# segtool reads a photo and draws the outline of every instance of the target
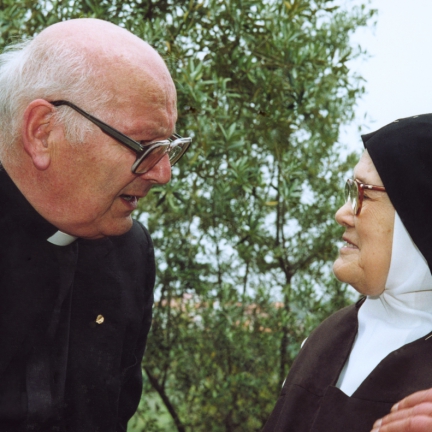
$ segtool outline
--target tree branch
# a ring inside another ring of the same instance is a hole
[[[178,432],[187,432],[179,417],[174,407],[164,389],[159,383],[156,377],[152,375],[148,367],[144,367],[144,369],[150,382],[152,386],[157,392],[161,398],[163,402],[171,416],[177,428]]]

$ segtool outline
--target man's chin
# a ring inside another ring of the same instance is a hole
[[[133,224],[133,220],[131,216],[128,217],[123,219],[117,223],[109,227],[104,231],[104,235],[105,237],[110,236],[119,236],[125,234],[131,229]]]
[[[126,233],[131,229],[133,224],[133,220],[131,216],[113,220],[108,223],[95,227],[86,229],[76,233],[77,234],[71,234],[78,237],[91,240],[94,240],[106,237],[117,236],[122,235]]]

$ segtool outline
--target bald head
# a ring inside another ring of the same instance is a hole
[[[18,136],[24,109],[32,100],[40,98],[47,100],[67,99],[86,108],[95,115],[108,111],[108,116],[115,116],[115,108],[121,105],[131,104],[131,99],[137,96],[137,85],[142,93],[141,97],[153,97],[164,98],[171,111],[176,111],[176,94],[174,85],[166,65],[160,56],[150,45],[123,28],[102,20],[86,18],[57,23],[45,29],[31,41],[12,48],[0,57],[0,110],[0,129],[11,132],[0,135],[0,160],[5,161],[7,148],[12,146]],[[64,123],[67,135],[71,142],[83,142],[86,133],[95,129],[69,110],[58,110],[59,121]]]
[[[123,28],[108,22],[96,19],[87,18],[61,22],[53,25],[44,30],[35,38],[34,42],[43,46],[49,46],[56,41],[61,41],[73,49],[84,54],[95,67],[95,71],[102,80],[107,75],[111,75],[111,71],[121,69],[128,65],[131,73],[135,68],[146,72],[151,76],[161,77],[168,83],[172,83],[171,77],[165,64],[158,53],[147,43]]]
[[[126,30],[110,23],[95,19],[78,19],[55,24],[49,27],[32,40],[0,56],[0,160],[16,185],[37,211],[60,230],[75,236],[90,238],[122,234],[131,227],[131,213],[136,207],[138,200],[146,195],[153,185],[166,183],[170,179],[171,171],[168,155],[163,155],[148,172],[137,175],[131,171],[134,164],[144,153],[139,144],[131,149],[103,131],[67,104],[51,104],[55,101],[67,101],[141,144],[167,140],[173,134],[177,117],[175,87],[164,61],[151,46]],[[85,145],[71,145],[80,142]]]

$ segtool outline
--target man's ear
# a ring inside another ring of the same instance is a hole
[[[42,99],[38,99],[31,102],[24,111],[22,130],[23,147],[32,160],[35,167],[39,170],[46,170],[49,166],[51,161],[52,145],[49,145],[49,138],[54,126],[54,120],[53,116],[54,108],[50,103]]]

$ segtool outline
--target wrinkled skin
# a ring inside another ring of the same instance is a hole
[[[395,211],[386,193],[375,191],[365,191],[365,197],[361,211],[358,216],[354,216],[349,203],[342,206],[336,214],[336,221],[346,229],[343,238],[346,242],[334,264],[334,273],[338,279],[351,285],[364,295],[380,295],[384,289],[390,267],[393,231]],[[394,405],[390,414],[375,422],[372,432],[432,432],[432,388],[411,395]],[[382,182],[367,151],[365,151],[362,156],[354,171],[354,177],[367,184],[382,186]]]
[[[166,183],[170,180],[171,170],[167,155],[152,169],[139,177],[131,173],[131,167],[136,158],[136,154],[96,128],[86,139],[85,143],[72,145],[66,140],[63,125],[55,122],[52,115],[56,108],[43,99],[36,99],[28,104],[23,116],[22,139],[17,145],[18,163],[5,164],[5,169],[26,198],[42,216],[62,231],[75,236],[92,239],[123,234],[132,227],[131,213],[136,207],[139,199],[145,197],[153,185]],[[113,96],[98,116],[109,124],[137,141],[147,142],[168,138],[174,131],[177,117],[175,88],[166,66],[158,54],[147,44],[127,31],[107,22],[91,19],[81,19],[59,23],[45,29],[33,42],[46,45],[56,38],[62,38],[77,49],[88,53],[100,75],[99,80],[105,80],[105,87]],[[56,99],[62,99],[62,94],[58,94]]]
[[[354,216],[350,203],[345,203],[336,213],[336,221],[345,228],[343,239],[346,243],[340,250],[339,255],[334,264],[333,269],[337,278],[341,281],[349,284],[362,294],[367,295],[378,295],[383,292],[390,267],[395,211],[388,196],[385,192],[370,190],[365,190],[362,208],[359,216]],[[364,183],[379,186],[383,184],[367,151],[365,150],[354,170],[354,178]]]

